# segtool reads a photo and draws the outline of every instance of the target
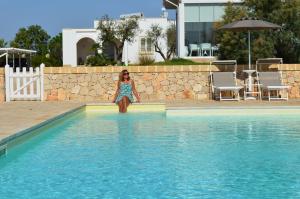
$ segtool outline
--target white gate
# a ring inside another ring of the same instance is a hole
[[[14,69],[8,65],[5,66],[5,75],[6,97],[6,101],[8,102],[14,100],[38,100],[42,101],[43,100],[44,90],[44,69],[45,65],[41,63],[41,66],[34,69],[30,67],[28,72],[25,67],[23,67],[21,72],[19,67],[16,68],[16,71],[12,70]]]

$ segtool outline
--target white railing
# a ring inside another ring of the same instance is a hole
[[[29,69],[29,71],[27,71],[26,67],[23,67],[21,72],[19,67],[16,68],[15,72],[14,69],[8,65],[5,66],[5,79],[6,97],[6,101],[8,102],[14,100],[38,100],[43,101],[44,91],[44,69],[45,65],[41,63],[40,67],[36,67],[34,70],[31,66]]]

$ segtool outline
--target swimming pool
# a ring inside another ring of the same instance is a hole
[[[72,198],[76,199],[95,198],[225,198],[300,198],[300,115],[269,116],[247,115],[232,116],[228,115],[202,116],[166,116],[164,112],[150,113],[131,113],[124,115],[81,111],[41,129],[34,134],[31,138],[9,147],[7,155],[0,157],[0,199],[35,199]]]

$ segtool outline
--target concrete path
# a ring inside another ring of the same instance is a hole
[[[4,103],[0,104],[0,143],[2,139],[3,139],[23,130],[25,130],[29,128],[39,124],[54,117],[72,110],[79,107],[83,105],[82,103],[68,102],[11,102],[9,103]]]

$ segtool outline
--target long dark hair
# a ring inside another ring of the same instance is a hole
[[[122,70],[119,75],[119,82],[121,82],[125,81],[124,76],[125,73],[129,73],[128,70],[124,69],[126,70]],[[128,80],[130,80],[130,76],[128,76]]]

